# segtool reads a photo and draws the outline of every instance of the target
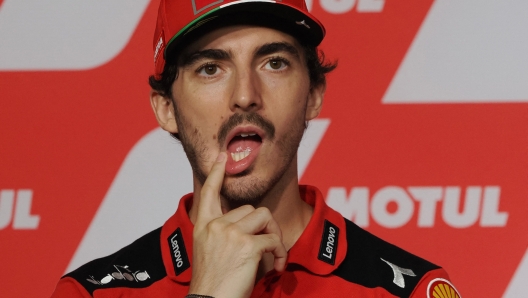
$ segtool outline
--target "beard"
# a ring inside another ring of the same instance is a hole
[[[234,114],[224,121],[218,130],[218,144],[220,149],[225,142],[227,134],[236,126],[243,123],[255,125],[264,130],[267,136],[266,140],[276,146],[277,154],[268,158],[265,162],[278,164],[280,166],[268,177],[262,178],[251,174],[255,169],[255,164],[242,172],[228,178],[233,181],[227,183],[225,177],[220,193],[231,210],[244,205],[258,206],[269,192],[274,188],[294,161],[302,137],[306,128],[305,116],[305,108],[294,116],[293,123],[286,134],[275,138],[275,127],[270,121],[255,113]],[[189,126],[189,122],[175,110],[181,143],[189,161],[194,175],[202,185],[206,182],[207,176],[203,168],[208,158],[207,154],[208,150],[205,140],[198,129]]]

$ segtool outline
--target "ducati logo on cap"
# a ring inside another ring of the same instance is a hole
[[[192,2],[193,11],[194,15],[195,15],[208,8],[212,6],[223,2],[225,0],[191,0]]]
[[[460,294],[450,282],[444,279],[440,278],[435,279],[431,280],[428,286],[427,291],[427,298],[461,298]]]

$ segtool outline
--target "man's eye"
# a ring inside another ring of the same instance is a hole
[[[277,60],[272,60],[268,63],[270,63],[270,67],[273,69],[280,69],[282,67],[283,63],[283,61]]]
[[[284,60],[280,59],[270,59],[267,64],[267,66],[266,68],[274,70],[279,70],[284,68],[288,65],[287,64]]]
[[[218,71],[218,66],[213,64],[208,64],[199,69],[199,73],[203,75],[215,75]]]

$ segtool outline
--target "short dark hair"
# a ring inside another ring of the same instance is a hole
[[[305,63],[308,69],[311,89],[323,85],[321,84],[326,84],[326,75],[332,71],[337,67],[337,61],[327,61],[323,52],[315,46],[305,44],[301,44],[303,51],[304,51]],[[178,75],[178,59],[169,59],[166,64],[160,78],[158,80],[153,74],[149,78],[149,84],[151,88],[163,96],[171,99],[172,103],[175,105],[172,92],[172,86]],[[175,138],[180,140],[178,134],[172,133],[170,134]]]

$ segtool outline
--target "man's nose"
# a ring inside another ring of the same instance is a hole
[[[240,110],[246,112],[258,110],[262,107],[261,88],[261,84],[260,80],[255,72],[250,69],[239,71],[238,70],[235,76],[233,92],[231,98],[230,107],[232,111]]]

